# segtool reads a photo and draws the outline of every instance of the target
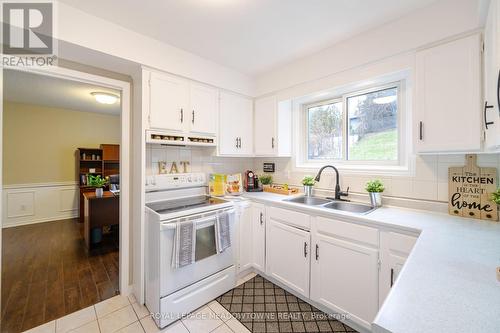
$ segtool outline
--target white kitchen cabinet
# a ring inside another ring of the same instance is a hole
[[[319,233],[313,233],[312,240],[313,247],[311,269],[311,299],[339,313],[348,313],[356,321],[369,329],[378,309],[378,249],[363,245],[343,239],[339,239],[332,236]]]
[[[382,231],[380,234],[380,253],[381,267],[379,279],[379,307],[383,304],[392,287],[396,281],[402,268],[406,261],[417,240],[417,235],[412,235],[402,234],[390,231]]]
[[[218,104],[219,101],[218,90],[214,88],[194,83],[190,83],[190,107],[189,112],[190,132],[192,132],[209,135],[215,135],[217,131],[217,125],[219,105]]]
[[[310,267],[310,232],[282,223],[272,218],[272,216],[268,216],[267,224],[266,245],[266,274],[277,280],[305,297],[309,297]]]
[[[252,250],[253,248],[252,241],[253,243],[252,234],[252,211],[250,203],[245,205],[238,202],[239,207],[238,212],[239,212],[238,235],[238,244],[239,242],[238,251],[239,255],[237,272],[240,273],[246,271],[252,267],[253,260],[252,256],[253,254]]]
[[[485,151],[500,151],[500,94],[499,90],[500,86],[500,34],[498,30],[500,28],[499,24],[500,18],[500,5],[499,0],[491,0],[486,23],[484,33],[484,97],[485,103],[483,113],[483,122],[485,133]]]
[[[481,120],[482,105],[481,90],[481,39],[479,33],[416,52],[416,61],[416,149],[418,153],[457,152],[472,152],[481,150],[482,127]]]
[[[189,89],[189,85],[186,80],[170,75],[151,72],[149,83],[149,128],[162,130],[183,132],[188,121]]]
[[[265,272],[266,250],[266,210],[264,205],[253,203],[252,208],[252,261],[254,268],[262,272]]]
[[[291,115],[291,101],[277,101],[276,96],[270,96],[261,98],[255,100],[255,114],[254,112],[255,126],[254,132],[255,152],[255,156],[291,156],[291,132],[292,128]]]
[[[227,92],[220,92],[219,129],[219,155],[240,156],[249,156],[253,155],[253,105],[252,100],[242,96]]]

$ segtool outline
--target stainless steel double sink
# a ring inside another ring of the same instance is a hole
[[[302,204],[310,206],[315,206],[329,209],[361,214],[366,214],[376,209],[376,208],[369,205],[364,204],[345,201],[336,201],[318,197],[310,196],[301,196],[293,198],[284,200],[284,201]]]

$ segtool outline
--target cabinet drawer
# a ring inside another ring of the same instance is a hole
[[[344,222],[336,220],[319,217],[317,219],[317,231],[320,233],[327,234],[340,237],[349,239],[364,243],[370,244],[376,246],[379,244],[378,237],[378,229],[366,226],[354,224],[355,223]]]
[[[306,230],[310,230],[310,222],[309,215],[302,213],[290,210],[273,207],[268,207],[268,216],[273,219],[281,222],[285,224],[295,226]]]

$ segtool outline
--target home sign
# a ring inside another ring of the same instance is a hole
[[[498,215],[497,206],[490,198],[491,194],[496,191],[497,185],[497,169],[492,167],[482,168],[477,166],[477,155],[466,155],[466,166],[462,167],[449,167],[449,192],[448,190],[449,199],[448,205],[450,214],[459,216],[489,220],[498,221]]]

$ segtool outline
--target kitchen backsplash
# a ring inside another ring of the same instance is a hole
[[[415,176],[411,177],[389,176],[379,176],[366,174],[362,175],[358,174],[350,174],[346,171],[340,171],[341,177],[341,185],[344,190],[350,187],[350,191],[354,193],[367,193],[364,189],[366,182],[371,179],[377,178],[382,180],[386,188],[384,195],[395,197],[446,202],[448,199],[448,168],[452,166],[460,166],[465,165],[465,155],[461,154],[453,155],[425,155],[416,157],[415,172]],[[254,171],[261,174],[263,162],[276,162],[276,171],[273,176],[275,182],[280,183],[287,183],[290,185],[301,186],[301,180],[306,175],[315,175],[308,172],[303,172],[294,170],[291,159],[287,158],[256,158],[254,161]],[[500,154],[483,154],[478,156],[478,165],[482,167],[496,167],[500,172]],[[325,170],[325,174],[321,177],[321,182],[316,186],[321,189],[333,189],[335,185],[335,181],[334,174],[330,171]]]
[[[315,175],[310,172],[303,172],[293,168],[292,159],[288,158],[255,158],[217,157],[215,149],[189,147],[180,147],[153,145],[147,144],[146,154],[147,175],[154,175],[159,173],[159,161],[166,161],[168,171],[172,162],[176,162],[178,170],[182,172],[181,161],[189,161],[188,172],[221,173],[242,173],[249,168],[259,174],[263,173],[262,168],[264,162],[274,162],[276,166],[276,171],[273,175],[274,182],[281,184],[285,183],[295,186],[301,186],[301,180],[306,175]],[[448,168],[452,166],[460,166],[465,164],[465,157],[462,153],[452,155],[425,155],[416,157],[415,176],[411,177],[350,174],[346,171],[340,171],[341,177],[341,185],[344,190],[349,186],[352,193],[365,193],[364,186],[368,180],[377,178],[382,180],[386,188],[384,195],[393,197],[446,202],[448,198]],[[478,165],[482,167],[494,167],[498,168],[500,180],[500,154],[480,154],[478,158]],[[331,190],[335,187],[334,173],[326,170],[320,182],[316,187],[320,189]]]
[[[185,161],[189,162],[188,168],[187,172],[222,173],[242,173],[247,169],[253,167],[253,162],[251,158],[243,158],[217,157],[215,149],[191,147],[182,147],[166,146],[147,144],[146,149],[146,175],[155,175],[159,173],[159,162],[163,161],[167,163],[167,170],[170,170],[171,162],[176,162],[179,172],[183,172],[183,168],[180,162]]]

